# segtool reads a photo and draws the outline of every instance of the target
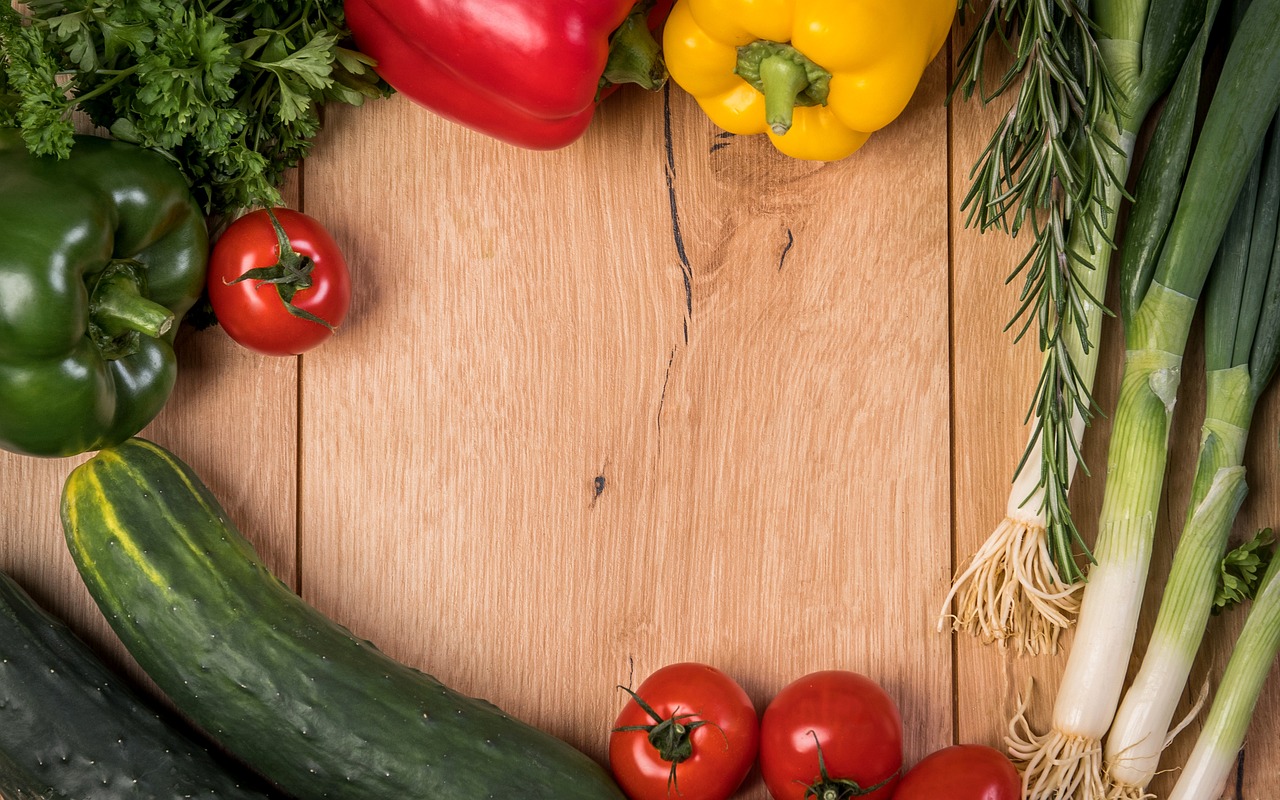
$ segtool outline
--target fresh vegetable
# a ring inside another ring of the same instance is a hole
[[[14,130],[0,130],[0,343],[0,448],[36,456],[68,456],[120,442],[138,432],[162,409],[175,383],[177,371],[173,345],[181,319],[203,290],[208,248],[205,222],[180,173],[160,155],[128,144],[92,137],[78,137],[74,155],[64,160],[30,155]]]
[[[100,452],[71,472],[63,489],[62,518],[67,544],[90,593],[129,652],[179,710],[224,747],[290,795],[367,800],[426,798],[441,800],[518,796],[530,800],[621,800],[622,794],[598,764],[566,743],[514,719],[487,702],[462,696],[428,675],[397,662],[309,606],[269,572],[200,478],[174,455],[151,442],[133,439]]]
[[[1206,409],[1190,500],[1155,623],[1140,668],[1124,695],[1106,739],[1105,756],[1110,797],[1140,800],[1148,795],[1145,788],[1154,776],[1177,708],[1215,603],[1216,588],[1235,516],[1247,493],[1244,457],[1255,408],[1274,376],[1280,351],[1280,254],[1275,247],[1280,218],[1280,123],[1275,123],[1238,200],[1208,280],[1204,317]]]
[[[901,719],[896,704],[883,688],[866,676],[851,671],[833,670],[811,673],[784,687],[769,703],[761,720],[760,766],[767,789],[775,800],[795,800],[862,797],[872,800],[887,800],[894,796],[903,764]]]
[[[1021,778],[1011,761],[1000,751],[983,745],[965,744],[947,747],[929,754],[906,772],[892,797],[896,800],[1021,800]]]
[[[1225,669],[1195,746],[1182,769],[1168,800],[1216,800],[1222,796],[1227,779],[1236,768],[1238,755],[1264,685],[1280,654],[1280,558],[1273,557],[1259,587]]]
[[[123,680],[104,665],[66,626],[47,613],[10,577],[0,573],[0,728],[0,757],[26,772],[37,791],[51,790],[68,797],[119,800],[144,797],[153,800],[202,797],[241,800],[266,797],[259,779],[216,758],[175,722],[164,719]]]
[[[1101,743],[1116,711],[1133,646],[1146,581],[1167,462],[1168,433],[1186,345],[1198,301],[1235,204],[1280,101],[1280,39],[1272,35],[1280,23],[1280,0],[1254,0],[1232,41],[1185,176],[1182,191],[1153,271],[1123,270],[1123,275],[1141,285],[1121,288],[1142,299],[1125,322],[1126,354],[1108,454],[1107,479],[1094,552],[1096,559],[1083,595],[1078,626],[1054,708],[1052,729],[1044,733],[1033,732],[1021,716],[1011,725],[1010,752],[1023,767],[1025,800],[1064,799],[1063,793],[1088,800],[1104,796]],[[1177,159],[1170,159],[1162,167],[1182,172]],[[1182,123],[1165,112],[1160,125]]]
[[[599,99],[620,83],[634,83],[653,91],[666,81],[666,69],[652,31],[661,24],[671,0],[656,3],[631,0],[538,0],[494,6],[484,3],[459,3],[442,0],[346,0],[346,16],[361,50],[376,58],[378,73],[405,96],[445,118],[517,146],[541,150],[564,147],[580,138],[592,119]]]
[[[221,326],[235,342],[260,353],[279,356],[297,355],[327,340],[345,317],[350,307],[351,287],[348,267],[339,247],[319,220],[288,208],[259,209],[235,220],[218,239],[211,254],[208,277],[208,298]]]
[[[40,781],[27,769],[19,764],[4,751],[0,749],[0,797],[4,800],[66,800],[65,795],[55,792],[48,786]]]
[[[714,124],[733,134],[766,134],[780,152],[799,159],[833,161],[852,155],[871,135],[899,116],[914,93],[924,70],[944,44],[956,12],[955,0],[922,0],[912,3],[887,3],[870,0],[820,0],[793,8],[791,4],[755,4],[738,0],[677,0],[664,30],[663,49],[673,81],[693,96]]]
[[[1097,0],[1090,4],[995,0],[989,4],[959,58],[956,90],[968,97],[981,88],[991,39],[1016,43],[1013,62],[984,102],[1016,88],[1016,95],[971,174],[971,185],[962,203],[969,223],[985,231],[997,226],[1013,236],[1030,229],[1033,240],[1009,280],[1024,276],[1020,305],[1009,325],[1021,337],[1033,330],[1044,358],[1027,417],[1032,431],[1012,481],[1004,518],[955,578],[939,623],[1028,653],[1055,652],[1060,632],[1075,622],[1084,573],[1076,559],[1077,548],[1092,559],[1071,514],[1067,494],[1078,467],[1082,439],[1096,409],[1091,395],[1098,362],[1099,332],[1119,216],[1137,135],[1154,103],[1168,90],[1205,18],[1203,1]]]
[[[357,104],[388,91],[373,72],[369,59],[350,48],[340,0],[291,0],[270,3],[253,0],[195,3],[177,0],[27,0],[20,14],[7,3],[0,7],[0,124],[19,127],[33,153],[66,157],[73,147],[72,111],[78,111],[115,138],[163,151],[183,170],[201,207],[210,217],[231,217],[237,210],[279,204],[282,177],[306,155],[320,127],[319,106],[329,102]]]
[[[709,665],[687,662],[665,666],[651,674],[634,691],[626,690],[631,697],[616,719],[609,741],[609,764],[615,778],[630,800],[664,800],[669,797],[682,797],[688,800],[724,800],[735,792],[756,760],[759,742],[759,720],[752,702],[740,685],[725,673]]]

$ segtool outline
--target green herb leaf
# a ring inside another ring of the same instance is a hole
[[[327,101],[357,104],[392,91],[373,71],[371,61],[352,47],[340,0],[230,0],[209,4],[170,0],[28,0],[22,13],[7,6],[0,10],[0,124],[19,127],[31,151],[65,157],[73,145],[71,115],[74,110],[118,138],[162,152],[183,170],[206,213],[217,221],[247,208],[277,205],[283,176],[306,155],[320,127],[319,106]]]
[[[1117,84],[1099,43],[1101,32],[1087,13],[1088,5],[1068,0],[990,0],[956,58],[956,78],[948,98],[980,96],[985,104],[1009,91],[1014,100],[969,174],[969,187],[960,203],[968,224],[985,232],[995,227],[1014,237],[1027,230],[1032,238],[1025,255],[1007,279],[1023,283],[1018,307],[1008,325],[1018,341],[1033,330],[1045,361],[1027,414],[1035,432],[1018,467],[1021,472],[1028,458],[1037,457],[1050,549],[1058,574],[1068,585],[1084,578],[1072,552],[1077,547],[1093,560],[1071,516],[1068,495],[1075,460],[1081,464],[1081,440],[1071,421],[1078,416],[1087,426],[1097,410],[1090,381],[1080,375],[1081,361],[1091,358],[1098,338],[1087,309],[1101,306],[1102,299],[1089,290],[1090,257],[1113,245],[1110,232],[1116,217],[1107,197],[1123,188],[1125,180],[1111,164],[1121,149],[1114,134],[1120,121]],[[985,82],[988,45],[998,40],[1013,57],[994,87]],[[957,7],[963,13],[971,4],[959,0]]]
[[[1220,566],[1220,578],[1215,597],[1213,612],[1217,614],[1229,609],[1253,597],[1260,581],[1274,555],[1271,545],[1276,541],[1272,529],[1264,528],[1248,541],[1227,553]]]
[[[9,7],[0,16],[0,41],[3,45],[2,59],[10,98],[6,103],[14,122],[22,130],[24,139],[33,153],[63,157],[69,154],[73,139],[73,127],[69,119],[70,102],[67,91],[59,80],[59,64],[50,53],[51,45],[44,29],[28,25]]]

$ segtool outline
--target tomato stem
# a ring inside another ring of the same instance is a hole
[[[678,707],[669,719],[662,717],[636,693],[626,687],[618,686],[622,690],[627,692],[654,722],[654,725],[633,725],[614,728],[614,732],[646,732],[649,743],[658,751],[659,758],[672,763],[668,779],[668,789],[678,791],[676,766],[693,756],[692,732],[703,725],[714,724],[707,720],[695,719],[696,715],[691,713],[680,713]]]
[[[266,209],[277,238],[278,260],[274,265],[250,269],[235,279],[226,283],[233,284],[248,280],[256,281],[256,288],[264,284],[274,285],[288,313],[294,316],[320,324],[332,331],[334,327],[331,323],[295,305],[292,300],[298,291],[308,289],[313,285],[311,274],[316,266],[312,259],[297,252],[273,211]]]
[[[811,730],[807,732],[814,738],[817,750],[819,769],[819,777],[814,783],[806,786],[804,800],[847,800],[871,794],[888,785],[897,775],[897,770],[876,784],[864,788],[855,780],[848,778],[832,778],[827,770],[821,744],[815,731]]]

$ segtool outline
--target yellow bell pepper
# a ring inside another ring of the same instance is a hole
[[[956,13],[956,0],[677,0],[665,25],[663,48],[671,79],[693,96],[715,125],[735,134],[767,134],[779,151],[802,160],[834,161],[852,154],[876,131],[893,121],[905,108],[927,67],[942,47]]]

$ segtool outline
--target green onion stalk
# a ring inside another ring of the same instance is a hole
[[[1216,587],[1234,521],[1247,492],[1244,456],[1254,412],[1275,371],[1280,342],[1280,262],[1276,248],[1277,223],[1280,219],[1280,126],[1275,121],[1238,200],[1207,283],[1205,310],[1206,411],[1202,427],[1198,460],[1185,519],[1152,634],[1140,668],[1119,706],[1107,738],[1104,753],[1109,799],[1143,800],[1167,742],[1174,714],[1215,604]]]
[[[1051,730],[1035,733],[1020,712],[1014,719],[1007,737],[1009,752],[1022,771],[1024,800],[1098,800],[1106,796],[1102,741],[1115,716],[1134,643],[1149,566],[1168,455],[1168,436],[1187,342],[1198,303],[1232,213],[1280,101],[1280,6],[1280,0],[1253,0],[1229,48],[1157,260],[1151,270],[1125,270],[1122,291],[1140,300],[1124,322],[1126,352],[1107,460],[1107,475],[1094,554],[1096,559],[1083,592],[1077,628],[1053,710]],[[1184,124],[1166,111],[1159,126]],[[1164,168],[1180,175],[1180,164],[1165,162]]]
[[[1055,652],[1060,633],[1074,622],[1084,575],[1076,560],[1076,548],[1087,550],[1071,516],[1067,492],[1080,463],[1080,444],[1095,407],[1091,395],[1098,363],[1098,337],[1117,224],[1138,132],[1152,107],[1174,81],[1204,17],[1204,0],[1100,0],[1089,6],[1072,0],[1029,4],[1023,10],[1019,60],[1064,47],[1068,54],[1049,71],[1064,87],[1063,108],[1092,108],[1095,112],[1073,121],[1084,130],[1072,143],[1054,143],[1048,165],[1040,167],[1035,153],[1009,152],[1008,128],[1030,130],[1038,141],[1053,142],[1053,132],[1069,126],[1073,118],[1058,120],[1042,108],[1040,118],[1029,115],[1027,93],[1044,99],[1050,81],[1029,68],[1016,103],[974,171],[974,186],[965,200],[984,227],[1011,213],[1013,235],[1024,218],[1039,219],[1035,243],[1014,274],[1027,273],[1021,306],[1010,326],[1039,324],[1043,364],[1027,421],[1034,420],[1029,441],[1012,482],[1004,519],[955,576],[938,623],[939,631],[948,626],[1028,653]],[[992,15],[1006,19],[1018,0],[993,1],[974,39],[983,40]],[[1084,26],[1074,47],[1056,40],[1072,27],[1061,20],[1045,21],[1046,8]],[[960,58],[971,90],[979,70],[971,41]],[[1028,209],[1030,186],[1050,187],[1038,208]],[[1001,172],[1011,164],[1023,165],[1017,177]],[[1046,121],[1046,131],[1035,130],[1030,121]],[[1070,191],[1069,186],[1088,186],[1086,191]]]
[[[1216,800],[1222,796],[1227,781],[1234,768],[1264,684],[1280,652],[1280,558],[1273,557],[1260,585],[1222,677],[1196,743],[1169,796],[1169,800]]]

